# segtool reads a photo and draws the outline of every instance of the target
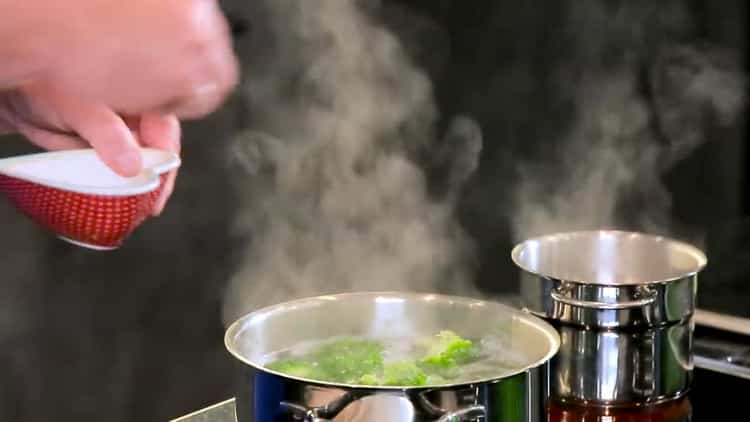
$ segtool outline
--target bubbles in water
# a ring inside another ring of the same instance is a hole
[[[459,365],[455,377],[446,378],[444,384],[470,383],[491,378],[501,378],[526,367],[533,363],[521,349],[513,344],[512,338],[507,333],[503,334],[496,333],[486,335],[478,339],[471,339],[478,348],[477,356],[469,362]],[[393,338],[371,338],[347,337],[347,339],[362,340],[375,340],[383,346],[382,356],[384,365],[402,362],[417,362],[425,357],[425,351],[420,343],[424,340],[414,336]],[[292,348],[278,351],[266,355],[260,364],[267,365],[280,360],[293,359],[310,360],[321,347],[343,338],[330,338],[319,341],[300,342]],[[313,361],[312,366],[318,365],[317,361]]]

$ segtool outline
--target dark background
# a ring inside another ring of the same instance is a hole
[[[88,251],[60,242],[22,217],[4,201],[0,206],[0,269],[0,421],[159,421],[181,415],[232,396],[232,362],[223,348],[222,293],[246,241],[233,235],[232,222],[238,199],[227,179],[235,175],[226,164],[229,136],[241,126],[243,109],[234,97],[220,111],[205,120],[184,125],[184,165],[172,200],[163,216],[148,222],[119,251],[104,253]],[[478,120],[484,132],[485,145],[478,174],[469,184],[461,201],[460,218],[479,246],[480,266],[476,281],[486,292],[513,293],[515,270],[508,259],[512,236],[503,203],[509,200],[513,185],[511,165],[517,159],[534,159],[561,135],[570,116],[545,85],[556,65],[576,50],[563,33],[565,12],[575,1],[405,0],[396,2],[435,21],[443,30],[450,48],[435,62],[427,54],[424,64],[433,79],[440,108],[447,115],[465,112]],[[744,142],[744,119],[734,127],[722,129],[664,177],[673,195],[674,217],[683,223],[706,230],[710,267],[701,283],[700,306],[750,315],[750,296],[744,287],[743,220],[750,210],[745,180],[750,169]],[[746,5],[744,1],[685,1],[696,23],[688,32],[696,39],[734,48],[744,61],[746,50]],[[246,15],[242,1],[225,1],[233,25],[240,55],[253,53],[242,50],[243,40],[253,35],[252,16]],[[0,144],[1,157],[34,150],[22,140],[10,136]],[[650,10],[645,16],[657,23],[666,9],[647,5],[666,2],[634,2]],[[520,76],[501,71],[521,61],[528,72]],[[395,19],[390,22],[397,33],[408,35],[409,24]],[[615,12],[624,2],[600,1]]]

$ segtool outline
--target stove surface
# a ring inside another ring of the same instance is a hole
[[[732,329],[724,330],[711,326],[706,326],[699,323],[696,327],[693,347],[695,368],[692,389],[686,397],[685,402],[667,406],[676,408],[680,416],[670,419],[664,419],[664,414],[653,416],[638,414],[626,409],[627,417],[602,416],[586,409],[564,408],[556,408],[551,412],[560,414],[556,420],[571,422],[639,421],[648,422],[662,422],[666,420],[673,422],[711,422],[717,420],[717,409],[720,408],[733,416],[733,420],[749,420],[744,416],[748,400],[747,391],[750,391],[750,336]],[[234,398],[173,420],[170,422],[236,422]]]
[[[687,396],[691,413],[691,417],[678,418],[673,422],[711,422],[717,420],[717,408],[720,407],[735,419],[731,420],[746,420],[742,416],[746,410],[747,392],[750,388],[750,379],[739,377],[701,368],[696,368],[693,389]],[[236,422],[234,398],[172,421],[170,422]],[[620,419],[614,418],[592,418],[589,412],[586,417],[574,418],[568,417],[563,420],[572,422],[577,421],[615,421]],[[646,421],[653,422],[662,420],[658,418],[628,418],[629,421]]]
[[[169,422],[236,422],[235,407],[234,399],[228,400],[179,418],[175,419]]]

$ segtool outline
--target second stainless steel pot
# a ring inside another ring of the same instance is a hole
[[[682,395],[690,386],[692,369],[691,350],[693,319],[698,274],[706,264],[705,255],[695,247],[675,240],[639,233],[603,230],[554,234],[525,241],[513,249],[512,258],[522,270],[521,290],[523,306],[532,313],[545,318],[556,326],[561,335],[561,351],[549,364],[549,393],[556,399],[607,405],[626,405],[651,403]]]

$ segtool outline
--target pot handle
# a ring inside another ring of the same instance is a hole
[[[657,292],[646,287],[640,289],[642,298],[624,302],[610,303],[595,301],[590,301],[575,299],[567,296],[564,291],[558,287],[550,293],[552,299],[556,302],[576,307],[598,309],[613,310],[625,309],[641,307],[651,304],[656,300]]]
[[[296,418],[305,422],[324,422],[325,419],[318,418],[314,409],[309,409],[303,406],[292,403],[286,402],[281,402],[280,405],[281,408],[295,416]]]
[[[337,400],[332,408],[324,409],[309,408],[297,404],[286,402],[279,403],[283,409],[294,415],[303,422],[332,422],[327,417],[331,417],[341,411],[344,403],[351,403],[357,396],[351,394],[347,394],[341,399]],[[435,422],[460,422],[481,417],[486,417],[486,408],[482,405],[475,405],[445,413]]]
[[[473,419],[481,417],[486,417],[486,408],[482,405],[475,405],[469,407],[446,413],[437,420],[437,422],[460,422],[469,419]]]
[[[351,392],[348,392],[334,401],[324,406],[315,408],[310,408],[297,404],[284,401],[280,403],[280,407],[287,412],[292,414],[304,422],[330,422],[330,420],[348,405],[364,395]]]

